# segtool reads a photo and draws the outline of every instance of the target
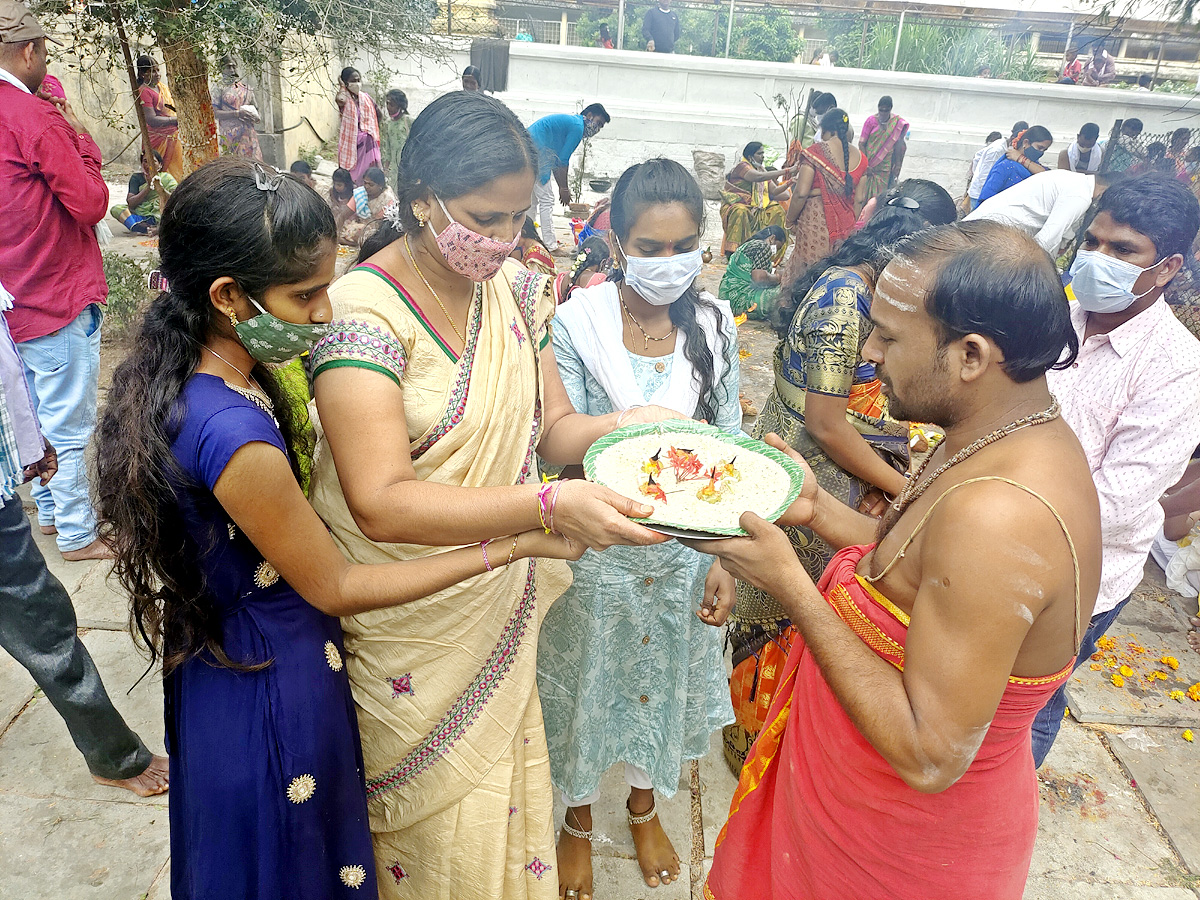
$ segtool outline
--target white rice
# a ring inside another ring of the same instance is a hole
[[[789,473],[775,460],[709,435],[686,432],[646,434],[621,441],[603,450],[595,460],[594,469],[595,480],[623,495],[656,508],[651,520],[658,524],[698,531],[738,529],[740,515],[749,509],[764,518],[773,513],[787,497],[791,484]],[[698,457],[706,473],[713,467],[732,460],[741,480],[721,479],[721,499],[712,503],[698,498],[697,493],[709,483],[706,477],[677,482],[667,456],[672,446],[693,451]],[[654,479],[666,494],[666,503],[643,494],[640,489],[648,481],[642,467],[659,449],[663,472]]]

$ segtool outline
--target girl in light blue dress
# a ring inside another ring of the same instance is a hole
[[[629,787],[628,818],[646,885],[668,884],[680,876],[680,862],[654,811],[654,791],[670,798],[678,788],[682,761],[700,758],[709,750],[711,734],[733,720],[719,630],[733,598],[733,578],[709,559],[675,541],[650,547],[615,547],[600,554],[589,551],[573,565],[574,585],[548,610],[539,641],[538,681],[551,759],[552,778],[568,807],[558,846],[560,890],[564,896],[584,900],[592,895],[591,806],[598,798],[600,777],[611,765],[623,762]],[[736,328],[728,304],[698,290],[703,202],[699,186],[682,165],[656,158],[625,171],[614,190],[611,212],[614,257],[622,271],[608,282],[575,292],[559,309],[553,327],[553,347],[563,381],[576,410],[595,416],[655,403],[737,434],[741,423]]]

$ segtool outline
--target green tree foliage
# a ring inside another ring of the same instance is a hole
[[[355,59],[384,50],[427,45],[430,19],[436,11],[436,0],[215,0],[201,3],[190,0],[92,0],[86,4],[68,0],[45,0],[34,7],[42,22],[56,29],[69,29],[70,44],[61,53],[69,66],[100,65],[110,69],[124,68],[114,25],[114,8],[119,12],[136,56],[139,48],[157,45],[166,66],[168,82],[176,102],[186,167],[190,170],[210,156],[216,129],[208,93],[215,62],[226,52],[235,55],[244,71],[261,72],[278,65],[286,77],[329,71],[343,57]],[[319,37],[300,45],[295,39]]]
[[[895,68],[899,71],[975,77],[984,66],[991,69],[993,77],[1030,81],[1045,81],[1050,73],[1038,65],[1034,56],[1026,51],[1011,52],[996,30],[986,26],[953,26],[906,17]],[[839,51],[840,65],[883,70],[891,69],[899,18],[871,18],[864,23],[862,18],[827,16],[819,19],[819,27],[830,35],[830,45]]]

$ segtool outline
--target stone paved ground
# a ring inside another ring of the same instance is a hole
[[[1119,642],[1113,659],[1136,670],[1123,688],[1113,687],[1109,671],[1083,667],[1072,683],[1072,709],[1084,722],[1069,719],[1040,774],[1041,820],[1025,900],[1193,900],[1200,895],[1200,748],[1180,738],[1186,723],[1200,724],[1200,702],[1161,699],[1177,683],[1200,681],[1200,656],[1190,653],[1182,637],[1188,604],[1165,590],[1160,573],[1150,564],[1147,577],[1112,632]],[[18,900],[164,900],[169,896],[167,807],[164,797],[146,800],[92,783],[59,718],[15,661],[0,653],[0,898]],[[37,536],[51,568],[73,595],[83,637],[118,708],[155,751],[162,752],[162,683],[155,673],[142,677],[146,666],[124,629],[125,603],[107,580],[104,563],[63,563],[51,540]],[[596,896],[602,900],[689,898],[690,865],[679,882],[665,889],[643,886],[623,814],[624,788],[620,767],[607,774],[595,813]],[[660,814],[683,860],[702,859],[707,867],[735,785],[714,739],[712,752],[699,763],[699,791],[692,791],[686,769],[675,797],[660,802]],[[770,385],[769,358],[773,340],[764,327],[751,323],[742,327],[744,388],[748,396],[760,404]],[[1178,674],[1156,660],[1170,649],[1181,662]],[[704,823],[693,832],[693,796]],[[1167,682],[1146,675],[1163,668],[1171,673]],[[705,272],[714,289],[720,271]]]

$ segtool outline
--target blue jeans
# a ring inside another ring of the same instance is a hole
[[[58,471],[47,487],[35,482],[31,491],[36,502],[39,525],[54,525],[58,531],[57,543],[60,551],[81,550],[97,538],[95,517],[90,500],[85,451],[96,423],[100,336],[103,311],[99,304],[90,304],[71,322],[56,332],[17,344],[43,435],[58,453]]]
[[[1032,746],[1035,768],[1040,766],[1049,752],[1060,728],[1067,707],[1066,686],[1065,682],[1052,696],[1035,718],[1032,727]],[[1096,650],[1096,642],[1106,633],[1130,599],[1128,597],[1111,610],[1097,615],[1092,618],[1084,634],[1074,668],[1087,661]]]

